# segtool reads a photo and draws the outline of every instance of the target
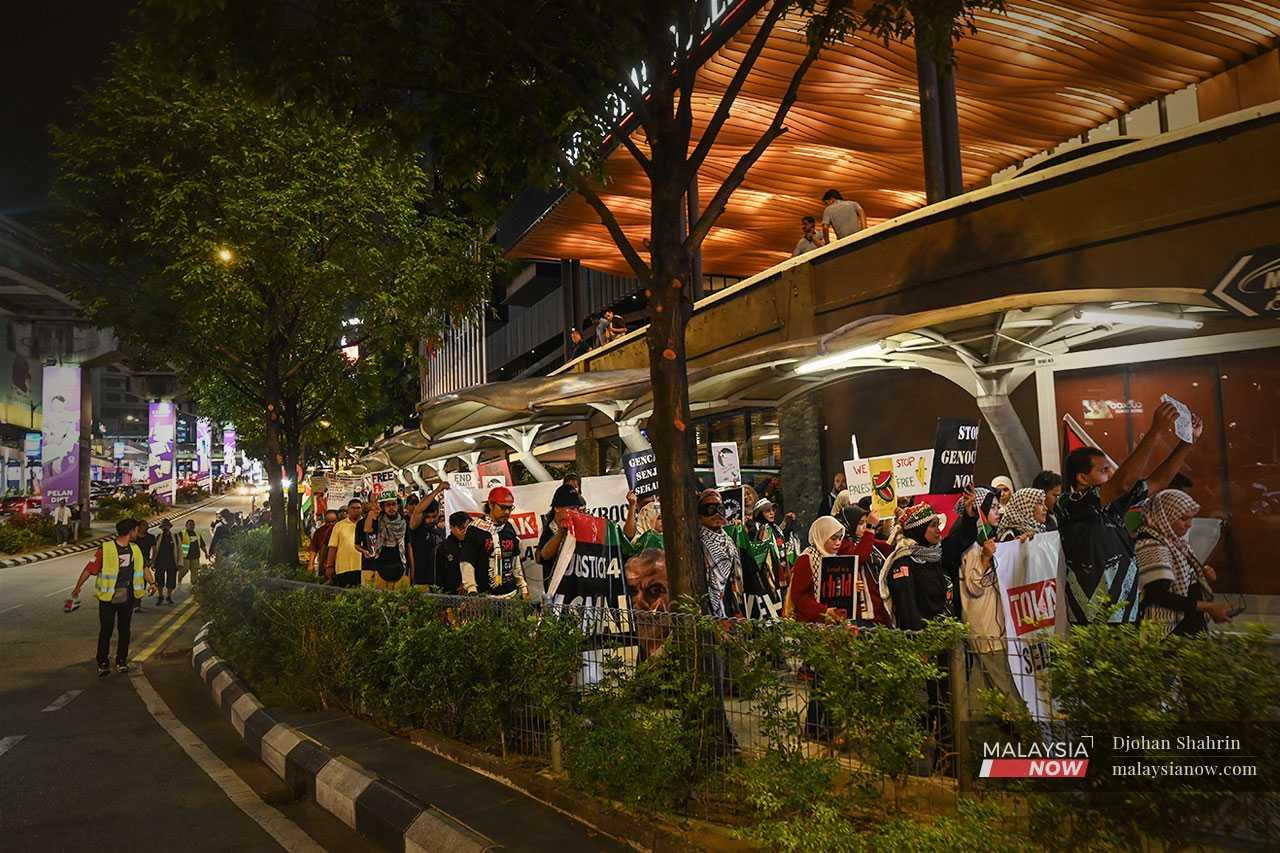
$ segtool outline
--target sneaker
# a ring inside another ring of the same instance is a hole
[[[114,668],[115,672],[119,674],[126,674],[130,672],[128,664],[122,663],[117,663]]]
[[[104,664],[98,664],[98,677],[102,678],[108,676],[110,672],[110,668]]]

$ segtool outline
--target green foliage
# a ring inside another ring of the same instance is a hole
[[[145,491],[125,497],[108,496],[101,499],[94,510],[95,517],[104,521],[117,520],[121,518],[148,518],[165,510],[166,506],[153,492]]]
[[[403,348],[473,310],[489,288],[497,250],[482,241],[478,228],[444,212],[424,217],[433,189],[418,156],[379,127],[309,94],[279,99],[256,93],[249,77],[221,66],[184,69],[165,60],[147,43],[117,50],[109,80],[85,97],[73,125],[53,130],[59,171],[56,190],[67,212],[66,233],[74,248],[111,274],[82,280],[78,296],[97,322],[115,327],[129,349],[145,361],[173,365],[214,416],[242,425],[266,424],[269,405],[288,455],[317,440],[368,440],[372,423],[358,420],[373,410],[360,408],[350,419],[331,416],[333,401],[383,400],[392,358],[400,359],[395,369],[413,374],[414,355]],[[315,432],[321,419],[345,432],[331,436]],[[362,358],[352,363],[342,350],[358,344]]]
[[[52,519],[48,516],[34,512],[25,514],[16,512],[0,523],[0,553],[17,553],[56,543],[56,530]]]
[[[1107,743],[1113,734],[1175,739],[1180,734],[1210,734],[1226,722],[1234,735],[1256,724],[1264,735],[1250,744],[1258,757],[1259,773],[1272,775],[1260,783],[1274,791],[1280,762],[1280,743],[1267,735],[1280,718],[1280,663],[1268,642],[1270,632],[1256,626],[1241,634],[1190,637],[1162,636],[1157,626],[1095,624],[1076,628],[1065,638],[1053,638],[1049,682],[1056,704],[1074,731],[1094,734],[1097,742]],[[1191,843],[1198,833],[1228,832],[1249,823],[1277,820],[1277,804],[1271,795],[1215,792],[1172,784],[1145,784],[1139,780],[1118,790],[1102,790],[1101,779],[1094,779],[1087,789],[1036,798],[1032,815],[1033,825],[1059,833],[1065,843],[1102,847],[1132,847],[1156,838],[1173,850]]]

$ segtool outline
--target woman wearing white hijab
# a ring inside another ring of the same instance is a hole
[[[804,622],[834,622],[848,618],[842,609],[829,607],[818,600],[817,590],[821,575],[823,556],[836,556],[845,535],[844,526],[835,517],[821,516],[812,523],[809,532],[809,545],[799,557],[793,567],[791,581],[783,608],[784,617]]]
[[[1197,502],[1184,492],[1174,489],[1164,489],[1149,500],[1144,512],[1144,523],[1139,529],[1135,550],[1142,593],[1140,618],[1159,624],[1165,634],[1193,635],[1207,631],[1206,615],[1219,624],[1230,621],[1226,603],[1207,600],[1210,594],[1206,582],[1217,580],[1213,568],[1201,564],[1192,551],[1187,538],[1191,523],[1200,508]]]

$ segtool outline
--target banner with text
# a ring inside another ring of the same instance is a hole
[[[934,450],[921,450],[894,454],[888,457],[877,457],[877,460],[891,459],[887,470],[892,472],[893,493],[895,497],[912,497],[930,493],[930,473],[933,466]],[[871,459],[855,459],[843,461],[847,485],[854,503],[873,494]],[[886,463],[880,460],[879,467],[884,468]]]
[[[932,462],[931,491],[936,494],[953,494],[961,492],[973,483],[980,424],[975,419],[944,417],[937,419],[934,453]]]
[[[623,466],[629,487],[639,497],[645,497],[651,495],[657,495],[659,491],[658,470],[656,462],[656,451],[650,450],[626,453],[623,457]]]
[[[1037,534],[1027,542],[1011,541],[998,545],[995,556],[1008,642],[1008,661],[1014,682],[1034,719],[1049,719],[1051,708],[1047,685],[1048,641],[1055,631],[1056,621],[1057,580],[1063,555],[1059,534],[1055,531]]]

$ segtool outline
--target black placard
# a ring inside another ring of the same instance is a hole
[[[826,605],[844,610],[846,614],[854,614],[854,600],[858,563],[858,557],[851,555],[846,556],[823,556],[821,568],[821,575],[818,586],[818,597],[820,602]]]
[[[623,457],[623,467],[627,478],[629,489],[641,497],[658,494],[659,490],[658,471],[655,451],[651,450],[626,453]]]
[[[744,516],[744,497],[742,485],[718,490],[723,503],[723,512],[727,524],[742,524]]]
[[[979,425],[976,419],[944,417],[937,420],[933,465],[931,474],[930,494],[950,494],[962,492],[966,487],[973,484],[979,431]]]

